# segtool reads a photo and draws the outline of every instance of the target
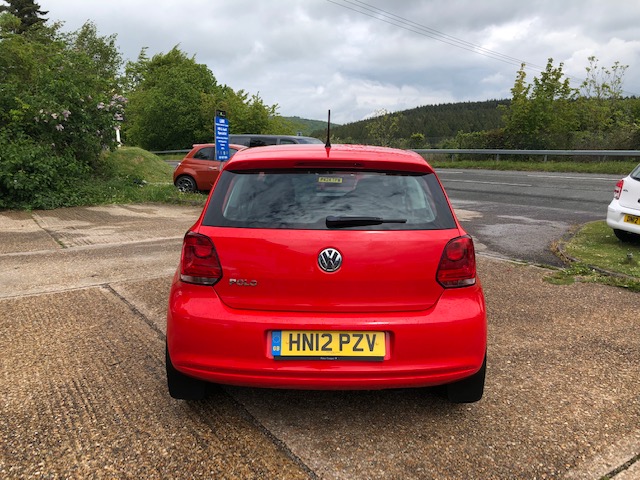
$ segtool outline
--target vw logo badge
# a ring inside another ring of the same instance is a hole
[[[342,263],[342,257],[341,253],[337,250],[333,248],[326,248],[319,253],[318,260],[318,264],[323,271],[330,272],[335,272],[341,267]]]

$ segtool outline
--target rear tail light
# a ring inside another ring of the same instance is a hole
[[[476,284],[476,265],[474,245],[470,236],[462,236],[449,241],[444,250],[440,261],[437,273],[437,280],[444,288],[452,288],[470,286]]]
[[[213,243],[209,237],[189,231],[184,237],[181,261],[181,280],[188,283],[192,283],[204,285],[213,285],[219,281],[222,276],[222,270],[216,250]]]
[[[624,185],[624,179],[622,179],[618,181],[614,190],[614,199],[619,199]]]

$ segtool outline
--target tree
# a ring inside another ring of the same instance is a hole
[[[277,105],[267,106],[258,94],[250,95],[242,90],[236,92],[228,86],[218,84],[213,74],[206,65],[198,64],[193,57],[189,57],[175,46],[168,54],[158,54],[149,60],[143,48],[136,62],[129,62],[126,67],[126,85],[129,90],[129,103],[125,128],[125,134],[128,142],[150,150],[161,150],[187,148],[196,143],[205,143],[213,141],[213,122],[216,110],[226,110],[231,133],[293,133],[293,128],[277,114]]]
[[[616,61],[611,68],[600,67],[596,58],[592,56],[586,69],[587,75],[579,89],[572,88],[562,72],[562,63],[556,68],[550,59],[544,72],[534,79],[532,84],[526,84],[525,64],[519,71],[513,89],[510,105],[502,108],[505,125],[504,132],[505,146],[513,148],[620,149],[634,149],[639,146],[640,130],[637,120],[636,99],[623,98],[623,78],[627,67]]]
[[[592,55],[589,59],[589,65],[586,69],[587,76],[581,85],[581,96],[579,104],[579,112],[582,132],[589,132],[578,136],[579,148],[588,148],[613,148],[632,149],[636,147],[628,144],[629,138],[637,136],[638,132],[634,115],[630,108],[631,104],[622,100],[624,75],[628,66],[615,62],[611,68],[599,67],[597,58]]]
[[[168,54],[157,54],[150,60],[146,59],[143,51],[137,63],[128,63],[127,68],[129,76],[134,72],[138,79],[128,81],[136,87],[129,95],[129,105],[127,109],[127,120],[124,125],[127,141],[150,150],[159,150],[183,148],[205,141],[212,136],[213,115],[207,119],[203,118],[201,107],[207,96],[213,94],[217,86],[217,82],[210,70],[204,65],[198,64],[175,46]]]
[[[588,59],[590,65],[586,67],[587,77],[581,85],[581,92],[583,97],[588,98],[594,98],[599,100],[616,99],[621,99],[623,91],[624,75],[629,65],[622,65],[617,60],[611,68],[601,67],[598,64],[598,59],[594,56],[590,56]]]
[[[425,135],[421,133],[413,133],[410,138],[409,141],[409,148],[413,149],[417,149],[428,148],[428,145],[426,141]]]
[[[75,33],[69,37],[71,44],[76,51],[80,52],[90,60],[91,67],[95,69],[95,75],[108,83],[107,88],[117,88],[117,84],[120,67],[122,66],[122,58],[116,45],[116,34],[103,37],[99,36],[95,25],[91,22],[87,22]]]
[[[400,115],[392,114],[385,109],[381,109],[376,112],[374,117],[367,126],[367,131],[374,144],[382,146],[391,146],[392,142],[397,138],[397,133],[399,129]]]
[[[553,67],[553,59],[549,58],[545,69],[539,77],[535,77],[532,84],[526,84],[526,78],[525,65],[523,64],[518,72],[512,92],[512,99],[509,106],[504,108],[505,130],[508,146],[514,148],[556,148],[566,143],[570,135],[577,127],[578,123],[575,109],[572,104],[576,99],[578,94],[577,90],[571,87],[569,79],[564,77],[563,66],[562,62],[558,67]]]
[[[0,6],[0,13],[8,13],[16,17],[20,22],[20,24],[15,26],[14,33],[23,33],[28,29],[35,25],[42,25],[48,20],[42,16],[47,14],[49,12],[40,10],[40,5],[32,0],[2,0],[3,2],[8,4],[8,6]]]

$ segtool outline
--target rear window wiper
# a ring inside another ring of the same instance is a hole
[[[338,228],[362,226],[379,225],[389,223],[406,223],[408,219],[391,219],[379,217],[367,216],[326,216],[326,226],[329,228]]]

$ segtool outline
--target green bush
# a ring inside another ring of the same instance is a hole
[[[22,135],[10,139],[6,132],[1,132],[0,137],[0,208],[9,209],[46,209],[67,205],[71,199],[66,191],[71,186],[83,181],[89,170],[87,166],[76,160],[71,153],[57,153],[51,146],[39,143],[33,139]]]
[[[95,25],[88,23],[75,33],[61,33],[59,23],[50,27],[39,25],[16,34],[10,22],[0,20],[0,153],[0,208],[52,208],[77,204],[82,201],[79,187],[86,182],[102,151],[115,147],[115,128],[122,122],[127,99],[119,94],[117,73],[122,60],[115,46],[115,36],[99,37]],[[2,20],[11,19],[9,14],[2,14]]]

